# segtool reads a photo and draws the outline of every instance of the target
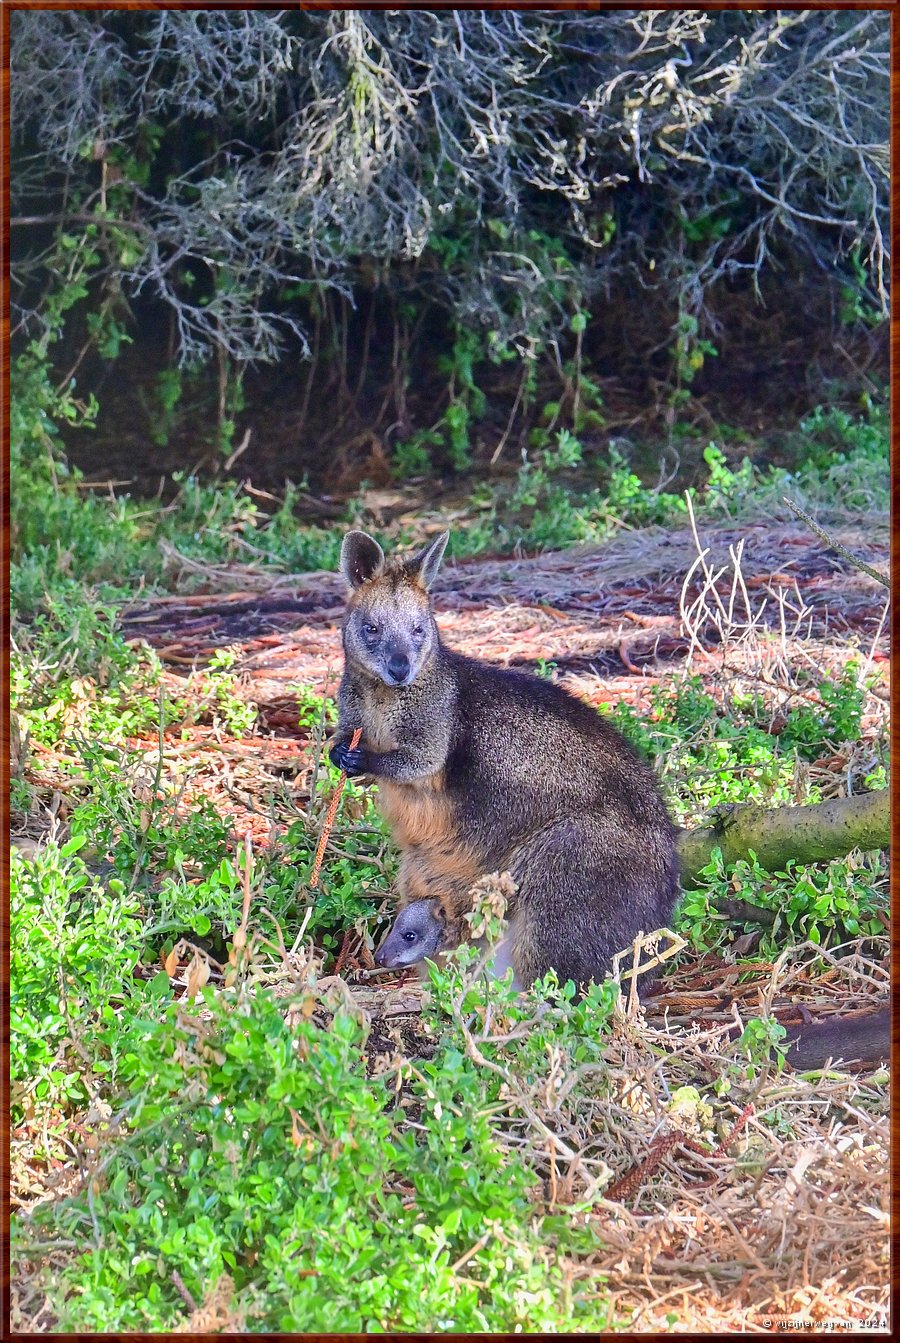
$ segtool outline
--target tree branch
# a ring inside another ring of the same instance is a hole
[[[784,501],[792,511],[804,521],[816,535],[825,542],[827,546],[843,557],[856,568],[875,580],[889,590],[891,585],[888,577],[859,559],[822,529],[809,514],[787,496],[783,496]]]

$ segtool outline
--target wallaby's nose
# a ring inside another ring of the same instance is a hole
[[[405,654],[395,653],[390,656],[387,666],[389,674],[395,683],[399,684],[406,680],[410,669],[410,664],[409,659]]]

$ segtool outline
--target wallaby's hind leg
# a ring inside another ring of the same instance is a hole
[[[518,931],[512,945],[512,960],[518,980],[527,985],[553,968],[561,982],[571,979],[578,983],[602,980],[611,968],[612,956],[630,946],[639,930],[647,932],[669,923],[678,887],[671,830],[664,823],[657,831],[638,825],[628,815],[603,813],[570,817],[545,828],[517,849],[508,866],[518,887],[517,912]],[[641,976],[641,987],[648,986],[651,977]]]

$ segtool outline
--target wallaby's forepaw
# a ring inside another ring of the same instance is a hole
[[[348,742],[340,742],[334,745],[329,753],[329,757],[333,765],[345,772],[350,777],[358,776],[367,772],[368,753],[362,748],[350,749]]]

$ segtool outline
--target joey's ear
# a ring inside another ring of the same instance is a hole
[[[447,915],[444,907],[441,901],[435,898],[428,901],[428,907],[429,913],[432,918],[440,927],[442,931],[442,936],[446,933],[447,921]]]
[[[394,926],[399,929],[403,927],[407,921],[419,920],[420,930],[424,926],[423,919],[429,919],[443,926],[446,921],[441,902],[435,898],[422,898],[412,901],[405,905],[398,913]]]
[[[351,588],[356,588],[381,573],[385,562],[384,554],[379,544],[367,534],[359,530],[354,530],[347,533],[342,542],[339,565],[339,571]]]
[[[434,541],[407,561],[405,567],[410,578],[428,591],[437,575],[450,533],[448,531],[443,533]]]

